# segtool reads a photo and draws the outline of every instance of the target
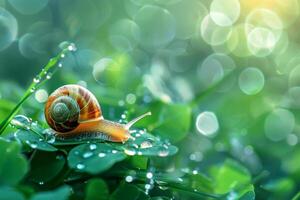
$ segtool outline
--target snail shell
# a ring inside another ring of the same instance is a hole
[[[48,99],[45,106],[45,118],[50,127],[56,132],[56,136],[61,139],[102,139],[117,142],[123,142],[129,139],[130,136],[129,129],[134,123],[146,116],[151,114],[150,112],[136,118],[127,124],[121,124],[107,120],[106,121],[102,115],[101,108],[95,96],[90,91],[83,87],[78,85],[64,85],[53,92]]]

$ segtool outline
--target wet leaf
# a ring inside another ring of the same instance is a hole
[[[36,149],[44,151],[57,151],[57,148],[56,148],[50,144],[45,141],[45,139],[39,136],[35,133],[34,133],[30,130],[19,130],[15,133],[15,137],[31,148],[34,149]]]
[[[10,142],[0,138],[0,150],[1,154],[0,159],[0,185],[14,185],[18,183],[24,176],[27,172],[28,171],[28,167],[26,159],[21,154],[21,147],[18,143],[14,142]]]
[[[60,173],[64,166],[66,162],[66,161],[63,155],[53,152],[37,151],[31,161],[31,169],[29,174],[28,175],[28,179],[29,179],[39,184],[43,184],[53,179]]]
[[[139,188],[133,185],[128,184],[126,183],[122,183],[112,194],[110,198],[110,200],[121,200],[119,199],[126,200],[133,200],[131,199],[140,200],[145,200],[149,199],[149,196],[145,194],[146,193]]]
[[[100,173],[106,170],[107,170],[114,165],[114,164],[123,160],[127,157],[126,156],[123,152],[118,150],[113,146],[109,144],[103,143],[93,143],[91,144],[83,144],[75,147],[69,152],[68,159],[68,163],[70,167],[71,168],[81,172],[86,172],[91,174],[95,174]]]
[[[30,200],[63,200],[67,200],[71,194],[71,188],[68,186],[63,186],[59,188],[52,191],[42,192],[35,194]]]
[[[216,184],[214,187],[215,192],[219,194],[224,194],[229,192],[233,190],[233,189],[240,188],[244,186],[247,187],[251,182],[251,176],[248,170],[247,169],[236,162],[232,160],[227,160],[219,167],[213,167],[211,171],[211,174]]]
[[[100,179],[92,179],[88,181],[85,192],[86,193],[85,200],[107,200],[109,197],[109,190],[104,180]]]
[[[0,200],[23,200],[25,199],[23,195],[19,192],[14,189],[15,188],[5,187],[0,187]]]
[[[127,141],[124,146],[124,150],[126,154],[130,155],[134,155],[153,156],[164,157],[171,156],[177,153],[178,149],[174,146],[167,142],[144,131],[137,131],[133,133],[132,132],[132,137],[135,138]]]

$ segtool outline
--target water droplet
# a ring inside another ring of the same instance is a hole
[[[183,179],[179,177],[179,178],[176,179],[180,182],[183,182]]]
[[[112,153],[115,154],[119,151],[116,150],[112,150]]]
[[[163,157],[165,157],[169,155],[169,151],[166,149],[162,149],[164,150],[160,150],[158,153],[158,156]]]
[[[17,115],[11,120],[10,124],[11,122],[11,125],[16,126],[14,127],[25,128],[30,127],[32,122],[31,119],[30,119],[27,117],[23,115]]]
[[[136,137],[140,137],[141,136],[138,132],[135,136]]]
[[[131,182],[133,181],[133,177],[131,176],[126,176],[125,179],[125,181],[130,183]]]
[[[88,151],[90,152],[86,152],[83,154],[83,158],[88,158],[92,156],[93,154],[93,152]]]
[[[56,138],[55,136],[55,132],[51,129],[45,129],[43,132],[44,137],[45,135],[45,139],[48,143],[52,144],[55,143]]]
[[[130,156],[132,156],[136,154],[136,151],[133,149],[126,149],[128,148],[124,149],[124,153]]]
[[[90,144],[89,146],[90,150],[94,150],[97,149],[97,145],[95,144]]]
[[[71,51],[76,51],[77,49],[74,43],[72,43],[68,46],[68,50]]]
[[[61,54],[61,58],[64,58],[65,56],[65,54]]]
[[[153,145],[152,146],[152,141],[148,140],[147,140],[143,142],[142,142],[140,146],[141,149],[151,148]]]
[[[59,67],[61,68],[63,66],[62,63],[59,63],[58,66]]]
[[[126,114],[122,114],[121,117],[122,119],[126,119]]]
[[[85,165],[79,163],[79,164],[76,165],[76,168],[80,170],[85,168]]]
[[[53,74],[49,73],[46,75],[46,79],[49,79],[47,80],[51,79],[52,75]]]
[[[151,172],[147,172],[146,176],[148,179],[152,179],[153,177],[153,173]]]
[[[30,90],[31,93],[35,92],[36,88],[34,87],[33,86]]]
[[[101,158],[106,156],[106,153],[102,153],[102,152],[97,155]]]
[[[32,148],[34,149],[38,147],[37,146],[36,142],[31,142],[28,140],[26,140],[26,144],[27,144]]]
[[[37,184],[42,185],[45,183],[42,181],[41,181]]]
[[[193,170],[192,172],[194,175],[198,174],[198,171],[197,170]]]
[[[38,78],[34,78],[33,81],[35,83],[39,83],[40,81],[41,80],[37,77]]]
[[[151,189],[151,185],[149,184],[145,184],[145,188],[146,190],[150,190]]]

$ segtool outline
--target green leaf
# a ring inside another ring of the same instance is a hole
[[[130,165],[131,167],[139,169],[145,169],[143,170],[147,169],[147,166],[149,158],[144,156],[133,156],[129,158]]]
[[[300,200],[300,192],[299,192],[291,199],[294,200]]]
[[[57,151],[57,148],[46,142],[44,138],[41,137],[35,133],[30,130],[19,130],[15,133],[15,137],[21,141],[23,143],[29,146],[30,148],[44,151],[48,151],[52,152],[53,151]]]
[[[133,185],[125,183],[122,183],[112,194],[110,198],[110,200],[121,200],[119,199],[126,200],[145,200],[149,199],[149,196],[144,193],[144,191],[143,191],[137,187]]]
[[[81,172],[86,172],[91,174],[95,174],[100,173],[111,168],[114,164],[123,160],[126,158],[126,155],[122,152],[114,148],[114,146],[104,143],[96,143],[98,144],[92,143],[94,144],[83,144],[75,147],[69,152],[68,159],[68,163],[70,167],[71,168]]]
[[[238,195],[238,199],[241,200],[255,200],[255,196],[254,187],[253,185],[248,185],[248,186],[240,190],[237,190],[236,192]]]
[[[57,176],[61,171],[65,165],[66,161],[63,155],[56,153],[51,152],[37,151],[31,161],[31,169],[28,175],[28,179],[29,179],[37,183],[45,183],[51,180]]]
[[[52,191],[42,192],[36,194],[30,199],[33,200],[67,200],[71,194],[72,189],[68,186],[63,186],[57,189]]]
[[[293,179],[287,178],[278,178],[280,179],[271,180],[267,183],[261,186],[264,189],[272,193],[273,196],[274,194],[274,197],[282,198],[280,199],[288,198],[289,196],[293,191],[295,187],[295,183],[294,183]]]
[[[160,120],[152,127],[153,132],[163,138],[168,139],[172,142],[177,142],[183,139],[187,134],[191,124],[191,109],[188,105],[180,104],[165,104],[160,111],[158,120]]]
[[[0,200],[23,200],[25,199],[23,195],[19,192],[14,189],[15,188],[5,187],[0,187]]]
[[[218,167],[213,167],[211,171],[212,176],[215,180],[215,184],[214,188],[216,193],[223,194],[227,193],[231,191],[236,188],[239,188],[243,186],[247,187],[251,182],[251,177],[249,171],[245,168],[236,162],[230,159],[226,160],[222,166]]]
[[[27,161],[26,160],[20,152],[21,150],[21,146],[16,142],[10,142],[0,138],[0,150],[1,154],[0,159],[0,185],[6,184],[11,185],[17,184],[24,176],[27,173],[28,169]]]
[[[206,192],[211,193],[213,192],[213,189],[212,180],[211,180],[205,176],[199,173],[195,174],[189,174],[184,177],[188,179],[188,185],[189,187],[197,190],[198,191]]]
[[[136,155],[151,156],[155,156],[164,157],[171,156],[177,153],[178,149],[174,146],[169,143],[154,136],[150,134],[140,130],[140,131],[133,132],[131,136],[135,139],[129,139],[124,145],[124,152],[129,155]]]
[[[105,182],[101,179],[92,179],[88,181],[85,192],[86,193],[85,200],[107,200],[109,197],[109,191],[107,186]]]

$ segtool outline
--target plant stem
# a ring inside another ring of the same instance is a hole
[[[224,78],[213,85],[209,87],[205,90],[197,94],[194,99],[190,102],[189,103],[190,106],[194,108],[195,107],[199,104],[200,101],[201,103],[201,100],[210,94],[214,91],[230,78],[234,73],[235,70],[234,70],[230,71],[230,72],[226,74]]]
[[[0,135],[2,134],[13,118],[20,109],[22,104],[32,95],[35,90],[41,86],[48,80],[47,77],[48,72],[56,66],[60,60],[62,56],[63,55],[71,50],[67,49],[70,47],[68,46],[67,46],[55,57],[50,59],[48,63],[36,77],[39,81],[38,82],[32,81],[32,82],[25,92],[23,96],[16,106],[13,109],[10,113],[3,121],[0,125]]]

